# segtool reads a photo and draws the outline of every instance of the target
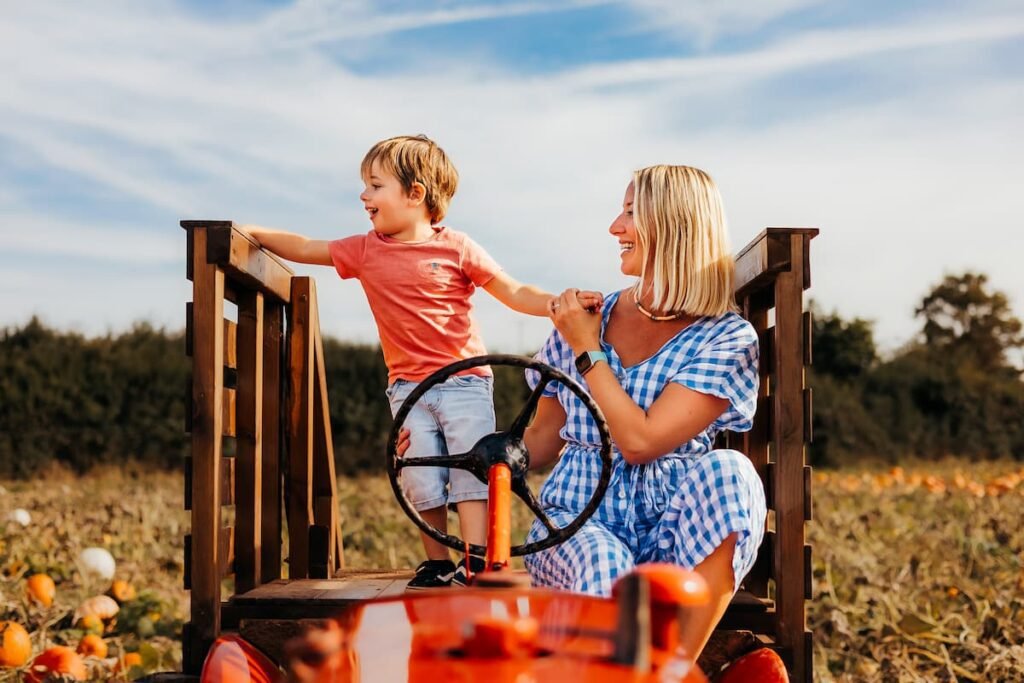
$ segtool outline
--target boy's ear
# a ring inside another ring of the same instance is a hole
[[[408,197],[415,205],[419,205],[425,201],[426,191],[425,185],[417,181],[414,181],[411,186],[408,193]]]

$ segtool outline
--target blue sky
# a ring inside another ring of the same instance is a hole
[[[822,0],[401,2],[397,1],[242,2],[97,0],[86,4],[43,1],[6,6],[0,34],[0,325],[19,325],[36,313],[51,325],[94,334],[123,330],[139,319],[178,329],[191,288],[184,278],[184,218],[221,218],[269,224],[329,239],[370,229],[358,198],[360,158],[375,140],[397,134],[425,132],[445,146],[463,176],[447,221],[482,243],[514,277],[555,290],[576,286],[612,291],[629,283],[617,270],[617,244],[606,233],[632,169],[657,162],[703,166],[719,181],[737,250],[767,225],[817,226],[822,234],[813,244],[814,298],[825,308],[874,320],[882,347],[892,350],[915,334],[914,305],[945,273],[984,270],[1024,316],[1021,221],[1024,210],[1024,10],[1019,2],[826,2]],[[323,330],[331,335],[375,342],[375,328],[358,285],[319,270]],[[480,292],[476,300],[485,338],[492,349],[519,351],[539,345],[550,325],[505,310]]]

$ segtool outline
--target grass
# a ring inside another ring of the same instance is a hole
[[[814,521],[807,528],[814,550],[814,598],[809,604],[808,624],[815,632],[815,671],[820,681],[1024,681],[1024,533],[1018,520],[1024,504],[1024,471],[1015,463],[972,464],[952,461],[895,469],[873,469],[820,472],[815,475]],[[87,546],[108,548],[118,562],[116,577],[130,581],[139,597],[122,605],[116,623],[108,626],[109,658],[89,661],[91,675],[98,680],[134,678],[145,672],[173,669],[181,664],[177,635],[188,614],[188,593],[182,589],[182,538],[188,527],[180,474],[109,470],[78,478],[61,471],[51,471],[31,482],[0,482],[0,521],[12,509],[23,508],[33,516],[30,526],[0,522],[0,618],[21,622],[31,633],[34,653],[54,643],[76,646],[83,634],[70,620],[80,601],[107,590],[109,583],[87,575],[74,559]],[[340,480],[339,489],[347,566],[398,568],[414,566],[420,559],[418,534],[399,509],[384,475]],[[29,601],[24,594],[25,576],[46,571],[58,583],[55,603],[47,609]],[[114,673],[120,654],[139,651],[143,665]],[[528,522],[525,511],[518,508],[515,526],[521,535]],[[0,681],[16,680],[17,671],[0,669]]]

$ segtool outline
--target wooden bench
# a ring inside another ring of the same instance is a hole
[[[185,537],[185,587],[191,589],[191,619],[183,631],[183,670],[186,677],[198,674],[211,643],[223,630],[235,630],[271,651],[282,643],[282,623],[327,617],[349,604],[402,591],[411,572],[352,571],[344,567],[323,355],[313,279],[297,276],[271,253],[262,250],[229,221],[181,221],[188,235],[188,279],[193,282],[193,300],[186,307],[186,348],[194,366],[188,391],[187,430],[191,433],[192,453],[186,464],[185,508],[191,510],[191,533]],[[804,387],[804,366],[810,362],[810,316],[803,309],[803,292],[810,285],[809,246],[816,229],[768,228],[737,255],[737,300],[745,317],[757,328],[761,347],[760,390],[753,430],[745,434],[724,434],[720,444],[748,454],[764,481],[770,513],[766,538],[755,566],[721,622],[720,630],[751,631],[783,655],[794,681],[812,680],[812,640],[805,626],[805,600],[811,596],[810,548],[805,544],[804,523],[810,519],[810,470],[804,463],[804,444],[811,439],[811,391]],[[234,593],[224,593],[221,580],[233,576]],[[282,578],[282,559],[287,557],[288,579]],[[233,303],[236,320],[225,319]]]

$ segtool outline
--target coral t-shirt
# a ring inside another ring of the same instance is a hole
[[[434,235],[426,241],[411,243],[398,241],[371,230],[366,234],[335,240],[329,244],[332,261],[341,279],[357,278],[361,283],[376,322],[390,383],[398,379],[420,381],[442,367],[456,361],[486,353],[477,325],[473,319],[470,298],[476,288],[489,282],[501,269],[485,250],[464,234],[443,226],[436,226]],[[490,370],[486,366],[471,369],[459,374],[491,375]]]

